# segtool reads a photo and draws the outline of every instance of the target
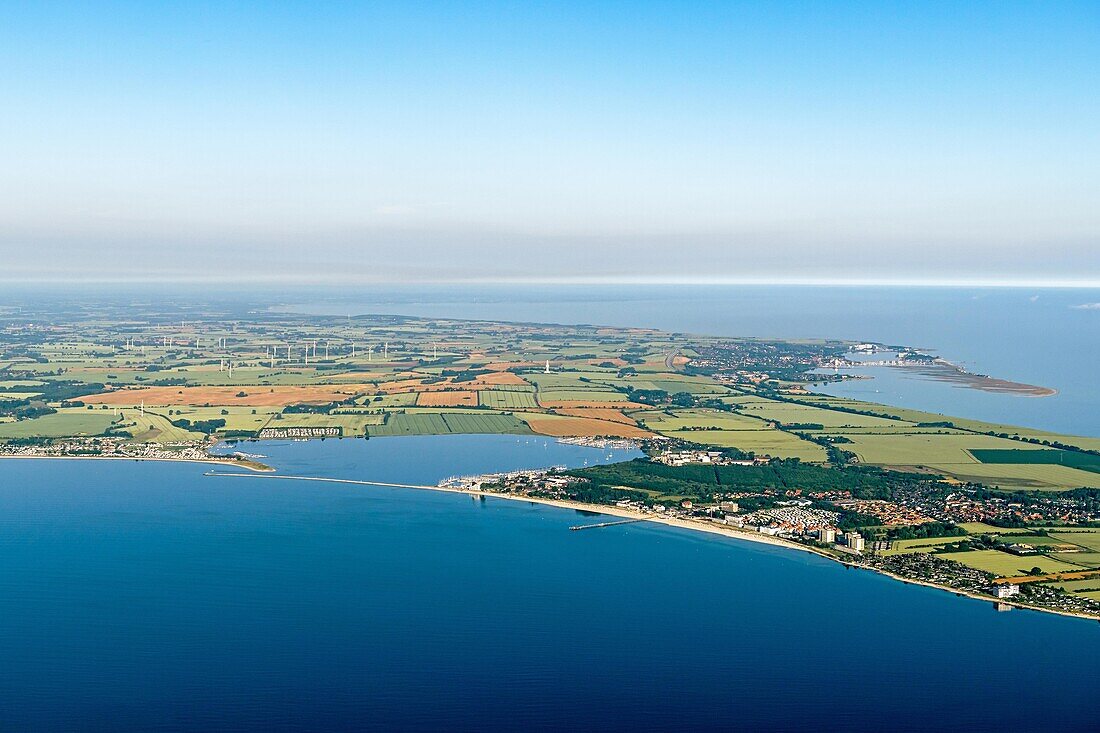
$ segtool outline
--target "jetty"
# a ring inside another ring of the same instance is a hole
[[[233,477],[256,478],[322,482],[348,484],[404,488],[441,490],[442,487],[436,486],[349,479],[322,477],[287,475],[259,474],[254,473],[250,474],[231,472],[215,471],[211,470],[204,473],[205,476],[220,477]]]
[[[582,525],[578,525],[569,527],[570,531],[576,531],[614,526],[646,521],[646,519],[640,518],[630,518],[621,520]]]

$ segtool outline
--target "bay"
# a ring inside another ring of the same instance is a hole
[[[451,730],[585,728],[786,730],[831,727],[989,731],[1096,730],[1100,624],[1033,612],[997,613],[990,604],[854,570],[809,554],[645,523],[572,533],[567,527],[588,519],[569,509],[422,490],[203,476],[208,467],[197,464],[67,460],[0,460],[0,728],[7,730]],[[630,456],[514,436],[437,436],[245,444],[287,473],[431,481],[458,471],[581,463]]]

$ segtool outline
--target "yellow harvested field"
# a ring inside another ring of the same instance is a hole
[[[522,418],[530,427],[533,432],[544,435],[559,437],[609,436],[628,438],[643,438],[653,436],[650,432],[636,426],[614,423],[609,421],[578,417],[547,416],[530,414],[523,414]]]
[[[421,379],[404,379],[392,381],[384,382],[377,385],[378,390],[385,393],[395,393],[402,392],[419,391],[424,388]]]
[[[557,414],[616,422],[629,425],[636,425],[637,423],[631,418],[627,416],[621,411],[616,409],[602,408],[566,408],[557,410]]]
[[[511,372],[499,371],[479,376],[475,381],[475,384],[482,385],[504,385],[527,386],[530,384],[520,376]]]
[[[324,403],[341,401],[372,387],[371,385],[267,386],[239,386],[163,387],[149,387],[134,389],[123,389],[80,397],[86,404],[103,404],[115,406],[135,406],[143,403],[147,406],[203,405],[250,406],[282,406],[305,403]]]
[[[422,392],[417,395],[416,406],[443,407],[477,406],[478,402],[478,393],[474,391],[436,391],[432,392]]]

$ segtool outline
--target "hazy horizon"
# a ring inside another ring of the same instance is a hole
[[[174,7],[115,2],[15,6],[6,10],[0,57],[8,71],[0,86],[13,113],[0,118],[0,282],[334,282],[729,283],[1100,286],[1100,143],[1095,69],[1100,68],[1100,6],[1090,3],[864,4],[647,3],[633,6],[574,4],[233,5],[194,3]]]

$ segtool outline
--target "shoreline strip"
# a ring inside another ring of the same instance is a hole
[[[812,547],[774,537],[732,529],[728,527],[668,517],[658,517],[617,507],[569,501],[427,485],[391,483],[365,480],[271,474],[267,473],[240,473],[207,471],[205,476],[296,480],[434,491],[480,497],[496,498],[614,516],[726,537],[732,539],[810,553],[845,566],[874,572],[906,584],[918,585],[989,603],[1007,605],[1016,608],[1099,622],[1100,618],[1090,615],[1030,605],[1007,599],[1003,600],[944,585],[898,575],[886,570],[849,562]]]

